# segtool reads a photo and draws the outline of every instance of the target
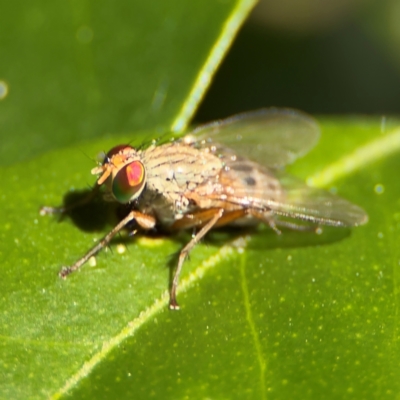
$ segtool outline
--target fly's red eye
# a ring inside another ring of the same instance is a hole
[[[103,164],[109,161],[112,157],[120,152],[125,149],[132,149],[132,147],[128,145],[124,144],[122,144],[114,147],[108,151],[105,157]]]
[[[145,170],[143,164],[139,161],[133,161],[120,169],[113,179],[112,186],[112,192],[117,201],[121,203],[127,203],[132,200],[133,200],[139,196],[144,186],[145,182]]]

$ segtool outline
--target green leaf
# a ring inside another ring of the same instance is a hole
[[[253,1],[197,1],[174,2],[87,3],[75,1],[63,4],[10,2],[1,9],[0,42],[3,56],[0,71],[1,160],[2,166],[0,253],[2,273],[0,283],[0,397],[9,399],[58,398],[70,393],[75,398],[300,398],[392,398],[398,391],[398,287],[400,210],[398,184],[400,132],[391,125],[381,134],[381,121],[374,119],[323,119],[323,136],[317,148],[289,170],[313,184],[330,187],[367,210],[371,222],[355,230],[325,229],[322,234],[286,231],[280,237],[264,227],[257,232],[215,232],[193,250],[190,260],[185,263],[178,297],[182,310],[174,313],[167,310],[169,273],[176,253],[189,239],[188,233],[171,237],[117,237],[109,249],[64,281],[57,276],[61,266],[75,261],[116,223],[115,211],[98,201],[63,219],[39,216],[39,205],[55,205],[82,194],[94,181],[90,173],[96,154],[120,142],[149,140],[167,131],[185,128],[215,69]]]
[[[172,130],[180,131],[185,127],[207,87],[214,72],[243,21],[256,0],[194,0],[186,3],[179,0],[143,2],[138,0],[127,2],[73,0],[62,3],[50,3],[42,0],[30,3],[17,1],[4,4],[0,18],[0,46],[2,57],[0,65],[0,161],[3,166],[20,161],[42,152],[74,143],[79,140],[119,133],[150,129],[161,133]]]
[[[400,222],[400,192],[398,183],[400,130],[389,125],[383,134],[378,119],[336,119],[322,119],[323,135],[317,147],[291,168],[291,173],[307,178],[311,183],[333,187],[342,196],[364,207],[371,219],[367,225],[352,229],[324,228],[322,235],[286,230],[280,237],[267,228],[254,232],[215,233],[193,250],[189,261],[185,263],[178,296],[182,310],[173,313],[167,309],[168,268],[173,256],[190,237],[185,234],[173,237],[116,238],[110,250],[97,255],[95,266],[86,266],[63,281],[56,276],[61,266],[72,263],[112,226],[113,213],[100,202],[60,221],[54,217],[39,217],[39,204],[56,204],[94,182],[89,172],[93,164],[83,153],[94,156],[98,150],[127,140],[129,136],[91,142],[76,148],[54,151],[26,163],[2,169],[3,179],[0,252],[2,269],[1,290],[2,398],[58,398],[71,391],[74,398],[275,398],[386,398],[399,391],[397,346],[399,334],[397,319]]]

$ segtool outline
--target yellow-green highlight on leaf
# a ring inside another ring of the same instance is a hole
[[[385,135],[377,138],[356,149],[351,153],[341,158],[332,164],[326,166],[323,170],[308,178],[307,183],[311,186],[326,186],[343,177],[351,174],[358,170],[362,167],[371,163],[389,156],[400,150],[400,127]]]
[[[202,99],[205,92],[208,88],[217,69],[243,23],[257,2],[257,0],[240,0],[225,23],[219,36],[211,50],[210,53],[203,66],[200,70],[188,97],[187,98],[173,123],[171,128],[172,132],[180,132],[184,130],[196,110],[199,103]]]
[[[260,380],[260,387],[261,399],[266,399],[266,387],[265,376],[267,368],[267,361],[264,357],[258,331],[252,313],[252,309],[250,299],[248,284],[246,278],[246,262],[245,255],[243,247],[239,249],[240,257],[240,267],[241,285],[243,293],[243,300],[246,312],[246,318],[250,329],[254,347],[258,363],[259,368]]]

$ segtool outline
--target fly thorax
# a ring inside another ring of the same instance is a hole
[[[143,152],[143,162],[145,166],[147,175],[147,189],[171,198],[174,202],[177,196],[183,195],[187,191],[194,190],[197,186],[202,184],[211,178],[217,176],[222,167],[222,163],[220,159],[214,155],[206,151],[200,151],[182,143],[178,142],[151,148]]]
[[[177,142],[150,148],[144,151],[142,155],[142,161],[146,170],[146,186],[139,200],[139,208],[143,211],[155,215],[162,224],[167,225],[182,217],[186,213],[194,209],[193,201],[187,197],[187,194],[211,179],[217,177],[223,166],[220,159],[207,151],[200,151],[182,143]]]

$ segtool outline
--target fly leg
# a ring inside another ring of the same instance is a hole
[[[179,278],[183,263],[188,254],[195,245],[214,227],[226,225],[249,214],[267,223],[271,226],[271,219],[267,219],[263,214],[259,213],[253,214],[250,209],[241,209],[230,211],[226,211],[223,209],[214,208],[205,210],[192,214],[186,214],[183,218],[176,221],[171,228],[173,230],[187,229],[196,226],[202,226],[201,230],[194,237],[180,252],[177,268],[175,272],[170,291],[170,309],[177,310],[179,306],[176,300],[176,294]]]
[[[248,215],[250,215],[255,218],[261,221],[270,226],[271,230],[272,228],[279,236],[282,232],[277,228],[277,224],[273,217],[273,216],[272,212],[260,212],[251,208],[246,210]]]
[[[153,228],[156,222],[155,218],[149,215],[143,214],[137,211],[132,211],[122,220],[105,236],[90,250],[81,258],[75,262],[72,266],[62,267],[59,273],[60,277],[64,278],[71,273],[77,270],[84,264],[88,261],[90,257],[91,257],[97,253],[103,248],[108,245],[114,236],[130,222],[134,220],[144,229],[148,230]]]
[[[247,209],[247,213],[267,224],[279,235],[282,233],[278,227],[278,226],[294,230],[303,231],[317,231],[318,227],[307,225],[303,225],[297,224],[293,222],[276,220],[272,217],[275,215],[271,212],[264,213],[251,209]]]
[[[195,245],[206,235],[208,231],[214,227],[217,222],[222,216],[224,213],[224,209],[211,209],[193,215],[192,217],[191,226],[199,225],[203,222],[209,220],[192,239],[186,245],[181,251],[179,255],[178,263],[173,279],[170,291],[170,301],[169,306],[171,310],[178,310],[179,306],[176,300],[176,292],[179,280],[179,276],[181,272],[183,263],[188,254]],[[179,219],[173,228],[180,228]]]
[[[302,231],[306,231],[313,232],[311,231],[317,232],[320,227],[316,225],[305,225],[297,224],[293,222],[285,221],[281,221],[277,220],[276,223],[277,225],[293,230]]]
[[[45,216],[43,215],[54,214],[64,214],[74,209],[82,206],[91,202],[97,195],[99,191],[100,186],[96,184],[93,188],[86,196],[79,200],[67,206],[54,207],[46,206],[41,207],[39,211],[40,215]]]

